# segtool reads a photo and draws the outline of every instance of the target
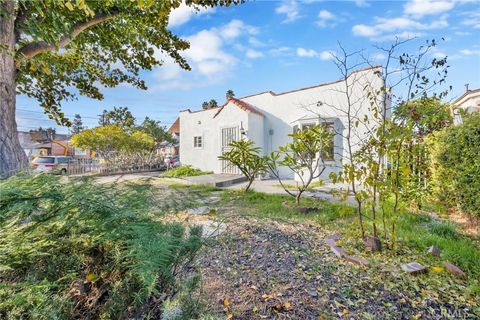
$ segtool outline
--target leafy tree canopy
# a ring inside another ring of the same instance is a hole
[[[0,6],[0,15],[4,18],[15,18],[15,49],[16,85],[18,92],[38,100],[49,116],[61,125],[70,125],[70,121],[64,117],[61,107],[63,101],[73,99],[79,94],[96,99],[103,99],[100,87],[113,87],[125,82],[140,89],[146,89],[145,82],[138,77],[141,69],[149,70],[163,62],[158,58],[157,49],[164,55],[169,56],[184,69],[189,70],[189,65],[179,52],[189,47],[188,42],[179,38],[167,29],[169,13],[182,4],[181,0],[162,1],[144,0],[78,0],[74,1],[56,0],[4,0],[14,3],[14,11],[9,10],[10,6]],[[228,5],[239,2],[235,0],[185,0],[186,4],[201,7],[220,5]]]
[[[99,119],[99,124],[103,126],[108,125],[117,125],[125,129],[132,129],[135,124],[135,119],[131,112],[129,111],[127,107],[114,107],[114,109],[109,111],[104,110],[100,120]]]
[[[72,126],[70,131],[74,134],[78,134],[79,133],[86,128],[83,124],[80,114],[75,114],[75,117],[74,117]]]
[[[202,109],[206,110],[208,109],[217,108],[218,106],[218,104],[216,100],[214,99],[209,100],[211,101],[206,101],[202,103]]]
[[[227,101],[229,98],[233,98],[235,95],[234,91],[232,89],[229,89],[228,91],[227,89],[226,96]]]
[[[120,125],[109,125],[85,130],[73,136],[71,140],[73,145],[80,148],[93,150],[106,160],[110,161],[120,154],[122,154],[126,156],[138,153],[146,153],[151,151],[155,143],[154,138],[145,132],[137,130],[130,133],[126,131]]]
[[[436,97],[423,97],[418,99],[400,104],[394,112],[394,118],[398,121],[403,121],[407,125],[411,125],[418,136],[423,137],[433,132],[444,128],[448,126],[452,123],[452,117],[449,110],[449,106],[447,104],[443,103]]]
[[[157,145],[165,141],[172,142],[173,140],[172,136],[166,131],[165,127],[161,125],[161,122],[157,120],[151,119],[147,116],[142,123],[138,128],[138,129],[143,131],[153,137]]]

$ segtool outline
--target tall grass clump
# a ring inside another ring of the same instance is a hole
[[[157,318],[161,316],[163,302],[174,297],[180,287],[177,280],[179,271],[190,263],[201,245],[201,229],[193,228],[187,233],[180,224],[160,222],[158,218],[159,213],[152,214],[151,199],[130,187],[122,185],[97,185],[86,179],[73,180],[46,175],[41,175],[34,177],[13,177],[0,184],[0,319],[82,319]]]

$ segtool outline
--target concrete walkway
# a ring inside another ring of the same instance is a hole
[[[115,183],[140,179],[145,178],[153,178],[157,181],[162,181],[166,183],[200,184],[220,187],[224,189],[233,190],[245,189],[247,183],[245,177],[237,175],[227,174],[213,174],[181,178],[160,178],[158,172],[148,172],[146,173],[138,173],[97,177],[94,179],[100,183]],[[339,202],[345,201],[340,195],[334,195],[335,191],[342,191],[347,189],[346,185],[339,184],[327,183],[323,186],[314,188],[315,191],[307,191],[302,195],[306,197],[311,197],[324,200]],[[252,184],[251,189],[255,191],[271,194],[287,194],[276,179],[270,179],[268,180],[255,180]],[[284,185],[296,185],[296,180],[284,180]],[[351,204],[355,203],[353,196],[349,195],[347,202]]]
[[[227,174],[209,174],[205,175],[187,177],[182,179],[193,184],[197,184],[213,186],[218,187],[228,187],[246,181],[246,179],[243,175]]]
[[[334,195],[335,191],[343,191],[347,189],[346,185],[340,184],[327,183],[323,186],[314,188],[315,192],[307,191],[304,192],[303,196],[326,200],[339,202],[343,202],[344,200],[340,195]],[[255,180],[252,184],[251,188],[255,191],[260,192],[271,194],[287,194],[285,190],[281,186],[277,180],[269,179],[271,180]],[[246,182],[240,183],[224,188],[226,189],[237,190],[246,188]],[[286,180],[282,182],[286,185],[296,185],[296,180]],[[355,203],[354,198],[350,195],[348,198],[348,203],[353,204]]]

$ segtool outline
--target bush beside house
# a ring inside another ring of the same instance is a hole
[[[464,119],[463,124],[456,126],[450,127],[436,136],[433,151],[434,166],[433,179],[436,196],[443,202],[450,206],[457,206],[463,212],[474,218],[480,218],[480,198],[479,196],[480,184],[480,114],[472,114]]]

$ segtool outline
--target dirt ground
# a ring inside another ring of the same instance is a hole
[[[450,296],[448,292],[441,289],[436,291],[428,275],[413,276],[402,273],[397,266],[375,262],[368,268],[357,266],[335,257],[323,240],[332,233],[312,225],[293,224],[236,216],[230,218],[225,231],[217,238],[204,248],[197,263],[203,279],[202,289],[208,303],[207,310],[216,315],[234,319],[329,319],[334,318],[357,319],[476,319],[471,306],[472,301],[467,302],[456,296]],[[452,280],[450,285],[455,286],[458,280]]]

